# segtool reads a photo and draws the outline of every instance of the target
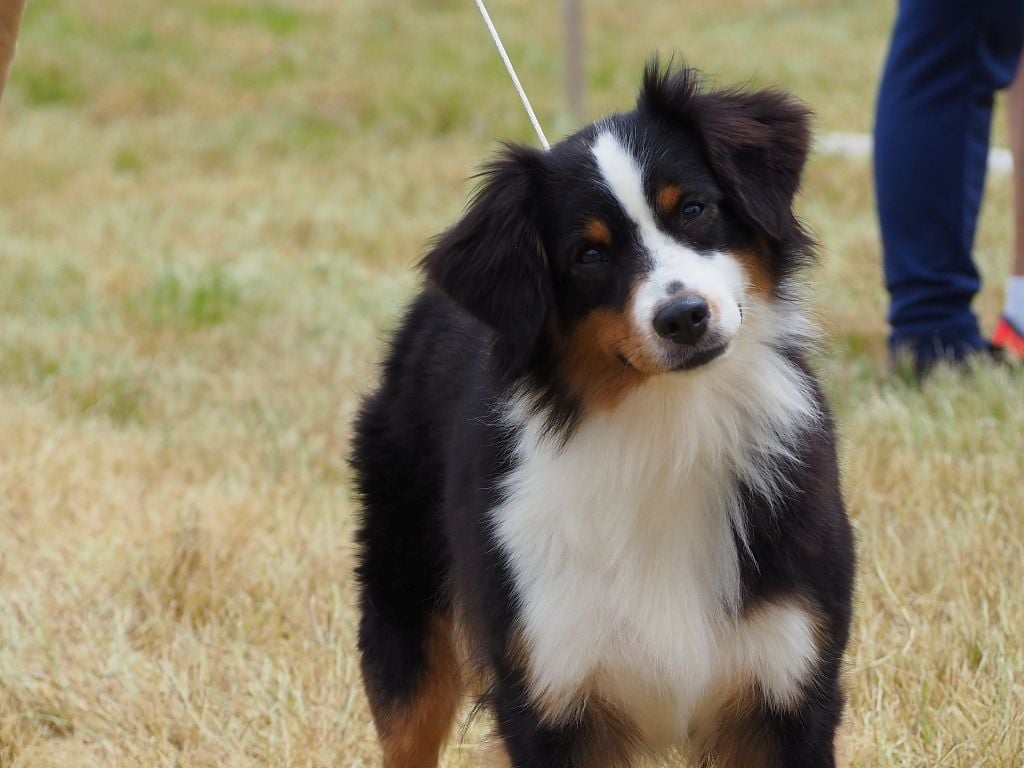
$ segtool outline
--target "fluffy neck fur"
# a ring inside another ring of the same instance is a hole
[[[784,481],[776,468],[792,456],[792,441],[817,416],[806,375],[776,346],[783,334],[789,344],[803,337],[803,320],[787,305],[754,302],[745,309],[745,326],[729,355],[694,373],[654,377],[612,409],[586,414],[561,438],[550,433],[543,403],[534,392],[520,390],[509,398],[508,425],[518,436],[514,467],[504,482],[504,502],[491,512],[496,534],[513,570],[524,633],[530,646],[532,689],[555,718],[568,715],[579,702],[580,693],[597,678],[610,697],[632,708],[654,707],[649,720],[665,719],[656,710],[672,711],[670,730],[688,719],[702,696],[723,674],[716,650],[729,642],[729,630],[739,619],[741,588],[736,540],[746,543],[746,526],[740,496],[743,485],[776,498]]]

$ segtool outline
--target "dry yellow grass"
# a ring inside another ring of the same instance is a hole
[[[370,383],[381,335],[415,285],[409,269],[424,241],[458,214],[467,190],[464,180],[501,137],[532,138],[470,2],[176,0],[163,4],[30,0],[19,54],[0,118],[0,766],[370,766],[379,760],[353,657],[350,501],[344,455],[356,393]],[[868,169],[862,164],[815,158],[800,206],[824,244],[822,265],[811,278],[827,340],[820,362],[841,423],[845,487],[860,540],[861,564],[855,640],[850,656],[846,753],[854,766],[1019,766],[1024,763],[1024,542],[1022,378],[999,371],[937,376],[922,392],[888,375],[884,355],[884,309]],[[822,130],[866,130],[892,9],[889,1],[739,0],[637,5],[590,0],[587,21],[591,115],[629,104],[642,61],[650,51],[677,49],[724,80],[779,81],[812,103]],[[550,134],[572,128],[559,107],[558,23],[553,4],[515,0],[491,7]],[[989,321],[997,310],[1009,245],[1008,182],[993,178],[977,249],[989,281],[978,304]],[[447,755],[447,766],[470,765],[476,729]]]

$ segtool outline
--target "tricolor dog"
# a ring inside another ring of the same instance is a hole
[[[357,420],[352,459],[362,510],[358,534],[359,644],[365,685],[388,768],[434,767],[461,702],[471,693],[493,712],[497,740],[512,766],[620,766],[682,752],[697,766],[804,768],[834,766],[834,738],[844,705],[840,671],[850,625],[855,553],[841,494],[832,418],[804,354],[815,333],[804,318],[796,280],[813,256],[813,241],[791,211],[811,139],[804,105],[778,90],[710,90],[692,69],[665,70],[650,64],[634,110],[597,121],[544,152],[513,145],[489,165],[464,217],[440,237],[422,262],[425,281],[391,341],[377,390],[365,399]]]

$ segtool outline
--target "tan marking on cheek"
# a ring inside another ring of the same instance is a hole
[[[662,372],[662,367],[650,356],[644,336],[634,324],[631,299],[624,310],[596,309],[574,328],[570,336],[561,340],[562,372],[571,391],[581,399],[585,407],[599,410],[612,408],[634,389],[641,385],[652,375]]]
[[[658,211],[663,215],[669,214],[675,210],[682,196],[682,189],[675,185],[664,185],[658,191],[656,200]]]
[[[752,293],[764,299],[769,299],[774,296],[776,285],[768,265],[766,246],[736,251],[734,255],[739,262],[747,277],[748,285]]]
[[[597,219],[589,219],[584,227],[583,234],[586,239],[593,243],[609,247],[612,245],[612,237],[610,229],[604,221]]]
[[[428,630],[426,663],[424,672],[411,698],[399,706],[373,707],[375,721],[380,738],[385,764],[388,768],[434,768],[451,729],[463,690],[459,666],[453,640],[452,620],[439,618],[434,621]]]
[[[622,311],[605,310],[592,313],[594,324],[593,332],[600,349],[604,351],[605,355],[617,361],[619,357],[625,358],[631,366],[627,369],[639,374],[644,378],[663,372],[663,368],[651,354],[644,330],[636,326],[634,306],[636,297],[634,293],[630,298]]]

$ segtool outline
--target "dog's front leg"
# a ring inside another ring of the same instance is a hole
[[[837,664],[821,672],[821,678],[796,707],[784,710],[764,705],[738,708],[719,723],[717,734],[699,761],[701,768],[826,768],[836,767],[835,741],[842,710],[842,694],[836,681],[838,674]]]
[[[544,717],[536,704],[531,701],[521,679],[507,679],[497,683],[491,690],[492,705],[496,717],[498,731],[511,768],[625,768],[639,749],[634,728],[612,708],[597,700],[589,700],[568,715],[554,722]]]

